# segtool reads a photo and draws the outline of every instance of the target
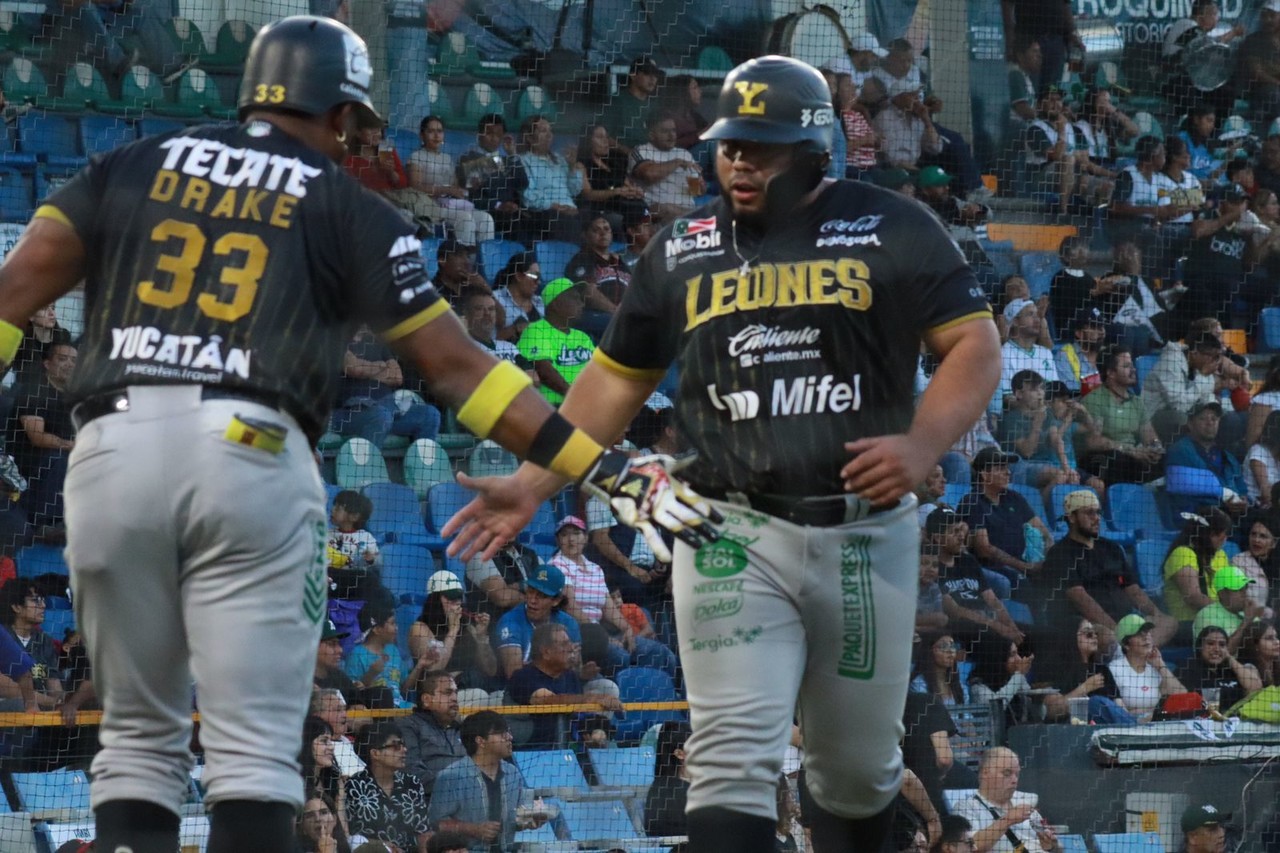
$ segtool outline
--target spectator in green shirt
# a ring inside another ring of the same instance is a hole
[[[544,317],[528,326],[518,340],[517,347],[522,355],[531,362],[541,384],[539,390],[550,403],[557,405],[562,402],[569,387],[590,360],[596,346],[586,333],[571,327],[583,312],[584,304],[581,286],[566,278],[559,278],[548,283],[541,294],[547,312]]]
[[[1144,409],[1141,399],[1132,391],[1138,381],[1131,351],[1124,346],[1105,351],[1100,362],[1102,385],[1084,398],[1084,407],[1093,422],[1093,428],[1085,437],[1081,466],[1088,474],[1099,477],[1108,485],[1120,482],[1148,482],[1162,474],[1161,461],[1164,453]]]

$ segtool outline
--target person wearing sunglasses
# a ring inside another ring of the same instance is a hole
[[[942,832],[930,848],[930,853],[971,853],[974,849],[973,833],[970,822],[966,819],[957,815],[946,815],[941,818]]]
[[[1078,620],[1070,648],[1063,647],[1057,659],[1047,671],[1053,674],[1053,686],[1061,692],[1045,697],[1046,722],[1065,722],[1069,720],[1068,699],[1082,697],[1104,697],[1123,709],[1118,686],[1108,666],[1098,630],[1088,618]]]
[[[349,778],[346,783],[346,806],[350,833],[372,840],[390,842],[403,851],[422,851],[430,835],[427,808],[428,797],[419,778],[406,772],[406,744],[394,720],[380,720],[361,731],[357,741],[357,752],[367,766],[365,770]]]

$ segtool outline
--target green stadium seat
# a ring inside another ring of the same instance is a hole
[[[520,465],[520,460],[512,453],[491,440],[486,439],[475,446],[469,455],[467,466],[469,475],[474,477],[493,476],[505,476],[514,473]]]
[[[471,86],[465,97],[461,121],[462,126],[474,129],[483,116],[494,113],[505,115],[507,110],[501,98],[493,87],[487,83],[477,82]]]
[[[80,113],[86,110],[96,110],[99,104],[107,104],[113,100],[103,78],[94,66],[86,62],[78,62],[68,67],[64,73],[60,96],[46,99],[44,108],[56,111]]]
[[[160,78],[150,69],[145,66],[137,65],[131,67],[121,83],[121,97],[117,100],[98,105],[99,111],[111,114],[140,116],[164,101],[164,90]]]
[[[245,21],[237,20],[230,20],[223,23],[219,28],[216,39],[216,46],[214,52],[201,55],[200,67],[211,72],[227,72],[242,73],[250,44],[255,34],[253,27]]]
[[[211,77],[202,68],[191,68],[184,72],[176,83],[175,101],[155,104],[154,109],[159,114],[191,119],[198,119],[206,117],[229,118],[234,117],[234,110],[229,110],[223,106],[218,90]]]
[[[32,61],[23,57],[15,57],[4,71],[2,83],[6,98],[12,103],[25,103],[42,107],[49,97],[49,85],[44,75]]]
[[[374,482],[390,482],[391,478],[381,451],[367,440],[362,438],[351,438],[344,443],[337,453],[335,473],[337,484],[345,489],[360,489]]]
[[[726,72],[731,71],[735,64],[732,59],[724,49],[715,45],[708,45],[700,49],[695,66],[700,70]]]
[[[0,51],[15,54],[39,62],[48,56],[48,48],[35,42],[33,33],[21,14],[14,10],[0,10]]]
[[[458,116],[449,97],[446,89],[437,80],[431,80],[427,82],[428,94],[427,98],[429,114],[440,118],[447,127],[461,127]]]
[[[208,53],[202,32],[196,24],[188,18],[175,17],[166,21],[166,28],[178,44],[180,53],[189,60],[203,60]]]
[[[452,466],[446,451],[437,441],[429,439],[419,439],[411,444],[407,449],[404,456],[404,478],[407,485],[412,488],[420,500],[425,500],[431,487],[442,482],[451,482],[454,476]]]
[[[515,102],[515,124],[521,124],[528,116],[539,115],[545,117],[553,126],[558,122],[560,113],[557,106],[543,87],[536,85],[530,85],[521,90]]]
[[[465,76],[470,73],[470,68],[480,61],[478,53],[463,33],[450,32],[441,39],[432,76],[441,79]]]

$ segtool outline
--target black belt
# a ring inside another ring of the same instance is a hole
[[[71,414],[72,423],[78,431],[93,420],[104,415],[130,411],[130,401],[128,391],[122,390],[89,396],[73,407]],[[218,386],[203,386],[200,391],[202,400],[225,399],[242,400],[260,404],[274,409],[290,412],[282,395],[250,389],[236,389]]]
[[[898,506],[898,502],[886,507],[874,507],[855,495],[847,494],[802,497],[764,493],[746,493],[709,489],[697,491],[707,497],[746,506],[798,525],[824,527],[851,523]]]

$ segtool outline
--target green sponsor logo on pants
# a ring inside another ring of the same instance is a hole
[[[327,578],[327,529],[324,521],[316,521],[313,526],[313,559],[307,570],[304,585],[303,609],[307,619],[318,625],[327,612],[328,585]]]
[[[730,539],[726,534],[720,540],[703,545],[695,554],[695,569],[701,575],[712,578],[724,578],[738,574],[746,568],[748,560],[744,546],[754,541],[741,543]]]
[[[838,674],[844,677],[869,680],[875,674],[875,626],[870,553],[869,554],[870,537],[856,535],[842,544],[840,569],[842,606],[842,651],[837,668]]]

